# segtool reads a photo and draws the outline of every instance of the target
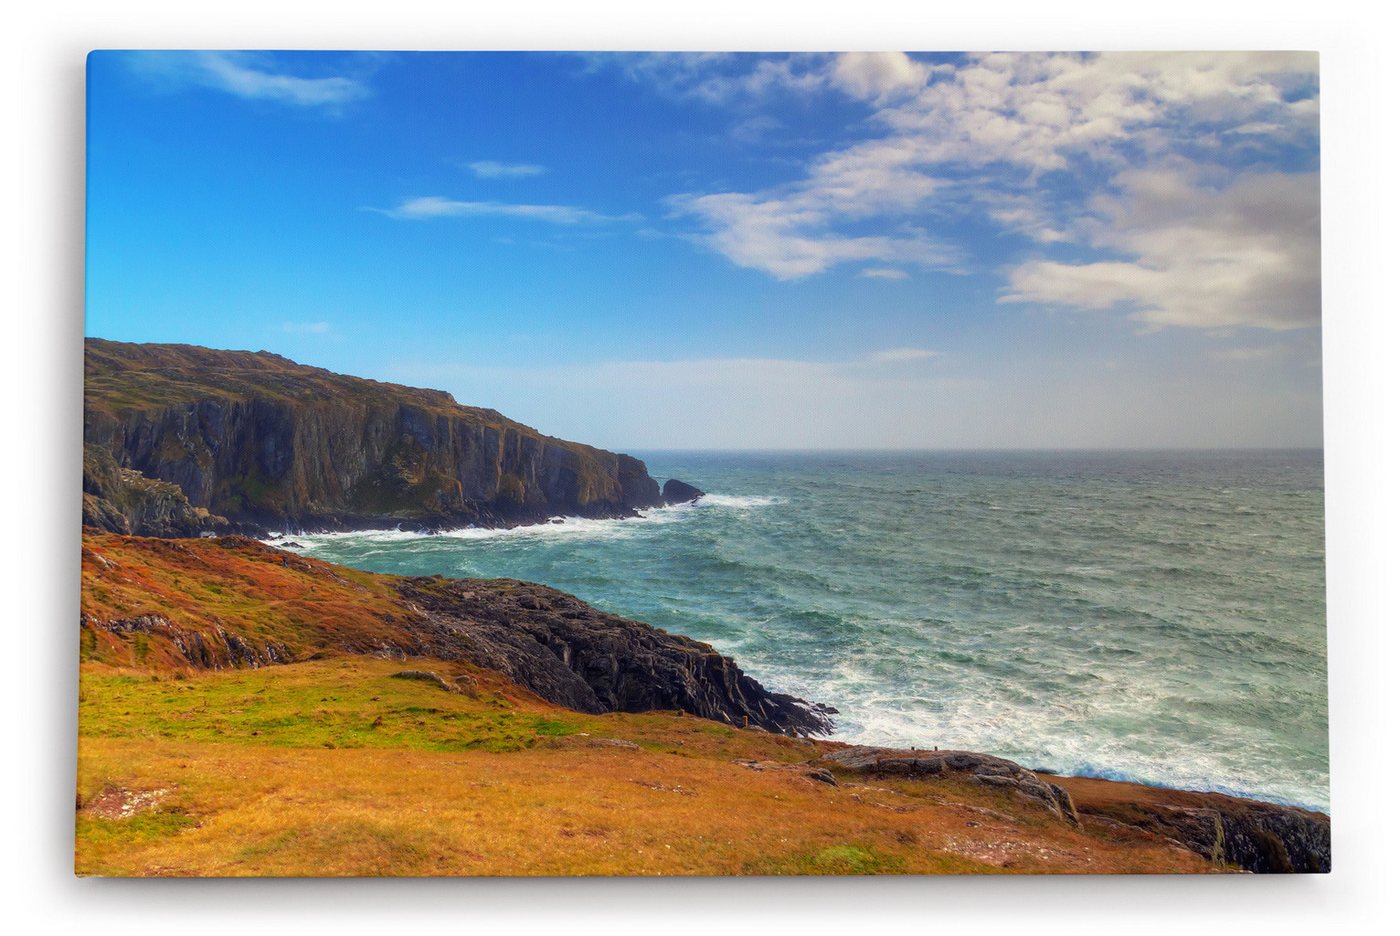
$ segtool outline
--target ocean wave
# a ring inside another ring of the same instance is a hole
[[[684,519],[694,511],[716,509],[747,510],[786,503],[784,498],[774,496],[707,494],[695,502],[641,509],[637,516],[621,518],[590,518],[571,516],[555,516],[545,522],[505,528],[485,528],[472,526],[430,533],[399,529],[388,529],[314,533],[287,533],[282,536],[297,541],[310,549],[335,544],[354,544],[455,541],[587,539],[619,539],[631,536],[657,524],[670,524]],[[275,546],[284,539],[276,536],[263,541]]]
[[[746,510],[756,508],[779,505],[786,503],[786,498],[774,496],[746,495],[730,495],[708,493],[690,506],[698,508],[725,508]]]
[[[1271,765],[1262,748],[1247,744],[1233,770],[1212,752],[1174,745],[1154,755],[1143,754],[1128,738],[1065,731],[1065,726],[1077,716],[1053,709],[971,702],[952,693],[945,696],[874,692],[868,682],[858,702],[848,690],[861,684],[859,676],[848,671],[825,683],[829,690],[823,694],[820,686],[803,687],[839,710],[833,740],[878,746],[964,749],[1006,757],[1032,769],[1041,769],[1064,775],[1100,778],[1160,787],[1211,792],[1330,812],[1326,775],[1306,779]]]
[[[534,540],[583,538],[614,539],[629,536],[650,525],[673,522],[680,517],[677,508],[662,507],[638,512],[640,516],[628,518],[604,518],[554,517],[545,522],[506,528],[467,527],[431,533],[400,530],[369,530],[295,535],[295,539],[310,548],[340,544],[508,540]],[[277,545],[278,539],[267,540],[272,545]]]

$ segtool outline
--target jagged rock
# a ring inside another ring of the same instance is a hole
[[[191,509],[227,519],[238,531],[345,529],[397,526],[432,531],[469,525],[500,526],[544,521],[553,515],[619,517],[662,502],[660,490],[639,459],[545,436],[492,410],[459,405],[448,393],[363,380],[297,364],[272,353],[219,351],[183,345],[143,345],[88,339],[85,347],[84,444],[150,484],[165,483],[185,497]],[[85,513],[99,528],[124,533],[113,513],[131,515],[118,502],[113,511],[95,503]],[[198,535],[206,525],[185,533],[180,524],[147,523],[154,536]]]
[[[1071,823],[1078,823],[1078,816],[1072,799],[1063,788],[1045,781],[1034,773],[1011,761],[975,752],[908,750],[861,746],[844,746],[823,756],[823,760],[839,768],[866,774],[937,778],[956,776],[986,785],[1005,789],[1040,803],[1050,813]]]
[[[146,614],[133,617],[101,620],[85,612],[80,615],[81,626],[115,635],[142,634],[163,638],[180,662],[206,669],[219,669],[241,667],[256,668],[265,665],[291,662],[292,655],[286,647],[274,641],[252,642],[217,627],[212,635],[179,626],[161,614]]]
[[[662,498],[667,505],[671,505],[692,502],[704,496],[705,492],[685,482],[674,479],[668,479],[662,489]]]
[[[119,466],[108,452],[90,445],[84,447],[83,500],[83,525],[126,535],[187,537],[230,532],[231,526],[227,519],[192,505],[179,486],[145,477],[137,472]]]
[[[1218,794],[1139,787],[1135,796],[1125,797],[1120,785],[1114,786],[1112,798],[1097,799],[1092,781],[1069,779],[1065,783],[1087,785],[1078,805],[1084,816],[1098,822],[1113,823],[1167,838],[1215,863],[1235,865],[1254,873],[1330,872],[1330,817],[1307,810]]]
[[[462,659],[503,674],[548,701],[587,713],[677,710],[739,726],[749,724],[796,736],[830,732],[833,709],[769,691],[708,645],[598,610],[569,595],[543,586],[507,580],[480,581],[414,577],[399,584],[400,592],[420,616],[410,623],[404,653],[451,660]]]

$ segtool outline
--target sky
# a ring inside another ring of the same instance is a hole
[[[554,435],[615,449],[1312,447],[1322,445],[1318,81],[1313,53],[919,54],[107,52],[88,57],[86,335],[268,351],[343,373],[442,389]]]

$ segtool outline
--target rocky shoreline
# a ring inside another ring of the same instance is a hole
[[[364,658],[464,663],[499,674],[548,703],[585,714],[677,711],[730,726],[799,738],[831,732],[833,709],[764,688],[711,646],[601,611],[553,588],[519,581],[385,576],[345,569],[242,537],[185,540],[125,537],[91,531],[84,535],[82,632],[85,659],[116,665],[217,671],[281,666],[338,654]],[[1325,872],[1331,869],[1330,817],[1310,811],[1216,794],[1154,788],[1112,781],[1042,775],[1006,759],[972,752],[887,749],[818,740],[809,769],[841,777],[935,783],[953,779],[1010,794],[1039,807],[1050,820],[1133,840],[1144,837],[1190,851],[1214,865],[1258,872]],[[268,615],[234,613],[261,602],[275,610],[280,626],[270,626]],[[410,668],[408,673],[454,688],[435,673]],[[211,589],[226,605],[203,596]]]
[[[973,752],[882,748],[856,745],[839,747],[822,757],[822,763],[866,776],[941,779],[958,777],[1003,790],[1040,804],[1054,819],[1078,825],[1085,824],[1104,829],[1159,836],[1195,853],[1215,865],[1236,867],[1255,873],[1325,873],[1331,870],[1330,816],[1309,810],[1220,794],[1161,788],[1092,778],[1044,776],[1005,759]]]

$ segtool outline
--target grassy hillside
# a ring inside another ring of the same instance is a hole
[[[846,746],[729,724],[674,710],[593,714],[550,702],[473,658],[405,653],[403,641],[431,610],[405,606],[404,580],[337,567],[239,538],[179,541],[90,534],[84,536],[76,870],[91,875],[784,874],[1076,872],[1202,872],[1230,868],[1224,846],[1231,810],[1248,819],[1245,800],[1050,777],[1073,793],[1079,818],[1048,811],[1044,803],[965,771],[924,774],[855,770],[826,757]],[[604,642],[615,622],[564,596],[521,583],[431,580],[417,601],[472,594],[484,620],[506,605],[598,624]],[[528,629],[537,618],[509,618]]]
[[[1212,867],[1198,856],[1142,833],[1097,831],[1060,822],[1018,796],[961,781],[839,779],[840,787],[808,777],[804,767],[828,745],[735,728],[676,713],[587,716],[550,707],[488,672],[468,669],[469,689],[450,693],[427,681],[394,678],[405,662],[347,658],[182,677],[90,664],[83,666],[76,868],[82,874],[161,875],[701,874],[911,873],[1038,871],[1205,871]]]

